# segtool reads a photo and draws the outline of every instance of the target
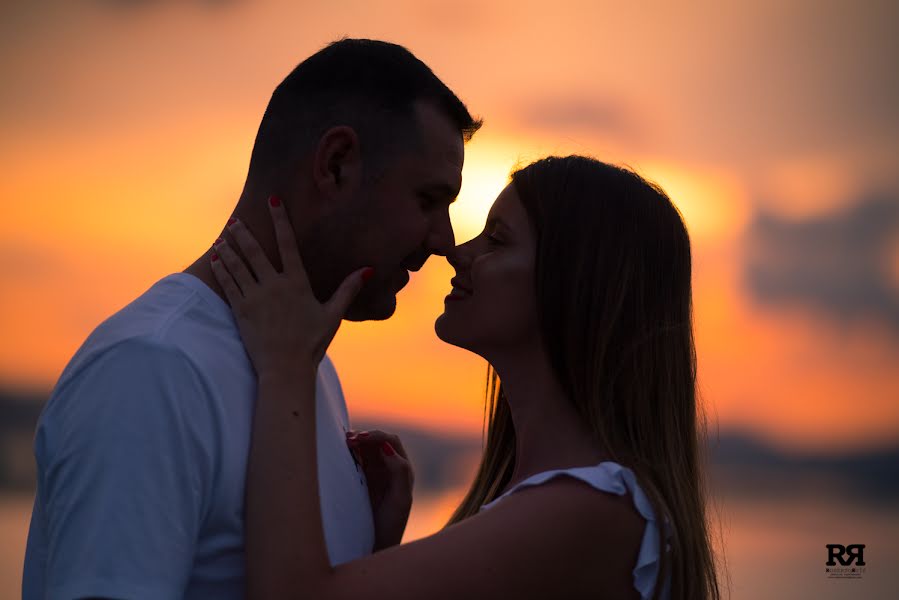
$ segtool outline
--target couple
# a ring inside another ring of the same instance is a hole
[[[546,158],[518,170],[495,201],[482,234],[456,247],[447,209],[460,189],[465,142],[480,128],[461,101],[420,61],[402,47],[377,41],[347,39],[335,42],[300,64],[276,89],[261,122],[244,191],[220,239],[184,272],[169,275],[95,329],[68,364],[43,412],[34,438],[39,480],[25,560],[23,595],[26,599],[429,598],[718,598],[703,491],[692,328],[690,243],[680,216],[663,191],[627,170],[582,157]],[[419,541],[400,545],[411,503],[412,471],[400,440],[386,432],[351,432],[340,383],[325,352],[341,321],[387,319],[395,310],[397,293],[432,254],[445,255],[457,272],[435,328],[441,340],[477,353],[489,361],[486,447],[475,480],[445,529]]]

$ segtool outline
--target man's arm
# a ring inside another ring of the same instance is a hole
[[[205,508],[215,457],[211,447],[209,395],[202,380],[185,355],[150,341],[128,340],[106,351],[55,393],[37,430],[35,445],[41,483],[49,547],[45,586],[48,598],[181,598],[189,578],[197,539]]]

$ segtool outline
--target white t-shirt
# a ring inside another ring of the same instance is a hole
[[[169,275],[95,329],[65,368],[40,418],[33,446],[38,468],[38,487],[27,544],[23,581],[24,600],[104,597],[129,599],[238,599],[245,594],[244,519],[245,478],[257,381],[229,306],[199,279],[187,273]],[[366,483],[345,442],[348,416],[338,377],[328,357],[318,369],[316,392],[320,492],[325,535],[332,565],[372,553],[374,530]]]

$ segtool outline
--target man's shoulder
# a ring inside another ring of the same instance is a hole
[[[58,388],[98,361],[134,357],[139,360],[142,355],[163,355],[186,362],[201,371],[205,368],[203,356],[208,348],[234,349],[239,339],[229,315],[197,291],[186,274],[172,274],[158,281],[149,289],[99,324],[91,333],[70,360],[57,383]]]
[[[113,406],[124,406],[123,397],[156,390],[156,397],[171,396],[162,392],[169,390],[176,394],[187,394],[199,401],[208,391],[216,373],[208,367],[217,364],[217,359],[203,358],[207,348],[222,348],[230,333],[226,323],[212,319],[202,297],[191,286],[182,285],[180,279],[170,275],[160,280],[139,296],[95,327],[66,365],[54,387],[44,413],[62,410],[68,414],[73,404],[84,404],[110,410]],[[235,365],[227,365],[233,372]]]
[[[97,337],[98,341],[115,341],[127,338],[148,338],[175,346],[184,339],[194,339],[204,331],[211,333],[229,332],[233,334],[234,325],[229,308],[204,284],[192,276],[182,273],[175,273],[161,279],[134,300],[112,315],[97,327],[91,337]]]

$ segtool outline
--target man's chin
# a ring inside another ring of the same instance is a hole
[[[396,312],[396,296],[391,294],[384,294],[383,296],[377,297],[366,297],[360,296],[352,303],[344,317],[345,320],[356,322],[367,321],[377,321],[389,319]]]

